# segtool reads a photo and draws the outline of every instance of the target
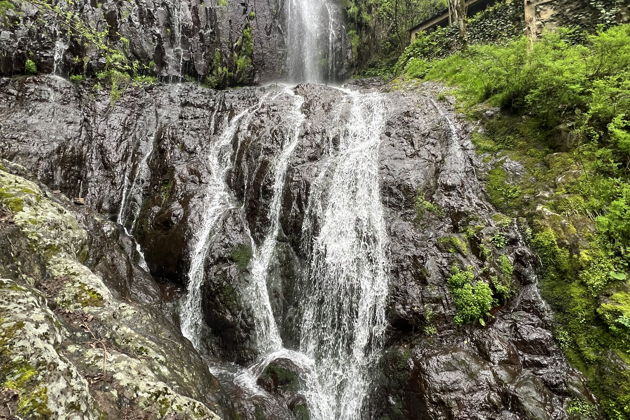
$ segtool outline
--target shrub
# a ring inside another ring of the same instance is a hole
[[[37,74],[37,68],[36,64],[33,60],[29,59],[27,59],[25,63],[25,72],[26,74],[30,74],[32,75]]]
[[[491,308],[493,307],[494,301],[490,287],[487,283],[481,280],[475,281],[475,276],[470,266],[464,272],[455,266],[448,281],[449,290],[453,298],[457,311],[455,318],[455,324],[462,325],[466,323],[478,322],[485,327],[485,319],[489,314]]]
[[[77,84],[81,83],[84,79],[84,76],[82,75],[71,75],[70,77],[70,81]]]
[[[431,40],[429,35],[419,38],[401,58],[397,66],[405,78],[439,79],[458,87],[458,96],[468,106],[485,101],[515,113],[530,115],[543,130],[553,128],[562,123],[575,127],[575,133],[583,140],[595,140],[611,148],[616,161],[627,165],[630,161],[630,137],[629,130],[630,94],[630,25],[621,25],[588,37],[584,45],[570,43],[572,33],[567,30],[547,33],[529,49],[529,41],[523,37],[504,45],[472,45],[465,50],[440,60],[427,60],[428,53],[423,51],[438,48]]]

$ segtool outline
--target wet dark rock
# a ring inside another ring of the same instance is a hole
[[[569,367],[552,336],[550,315],[536,289],[536,260],[523,241],[517,223],[497,213],[486,201],[468,127],[447,103],[434,99],[437,86],[429,85],[414,91],[386,92],[380,81],[367,81],[354,89],[382,92],[387,114],[380,149],[380,186],[387,226],[390,283],[387,314],[390,325],[381,363],[376,369],[368,410],[373,418],[542,419],[568,418],[567,405],[572,399],[592,400],[579,375]],[[127,205],[122,222],[143,248],[151,275],[183,289],[187,283],[191,252],[201,230],[212,169],[206,157],[232,119],[247,109],[258,109],[231,137],[227,151],[234,164],[227,176],[233,208],[220,220],[205,260],[205,282],[202,289],[205,357],[247,365],[256,360],[253,316],[241,292],[252,281],[248,255],[265,240],[273,223],[268,214],[273,196],[274,164],[286,142],[287,117],[294,105],[279,85],[219,92],[188,84],[133,88],[112,104],[106,94],[96,94],[51,77],[33,77],[22,79],[0,79],[0,155],[26,166],[43,182],[69,196],[85,197],[86,206],[116,221],[124,198]],[[313,183],[329,150],[338,146],[340,122],[349,116],[347,94],[333,87],[301,84],[292,91],[304,99],[299,142],[289,160],[281,206],[276,250],[268,279],[270,301],[286,347],[295,348],[300,339],[294,324],[300,311],[301,291],[296,286],[308,263],[303,227]],[[221,381],[233,401],[225,404],[253,419],[261,411],[277,419],[304,416],[304,402],[284,391],[292,384],[268,370],[259,382],[269,395],[254,397],[228,380]],[[453,267],[471,267],[478,280],[489,283],[497,300],[485,325],[455,325],[456,308],[446,283]],[[155,302],[160,290],[142,280],[151,277],[121,255],[136,256],[122,228],[95,235],[93,243],[119,244],[114,256],[93,256],[93,264],[110,277],[120,279],[122,270],[141,283],[112,282],[113,287],[140,301]],[[499,296],[500,279],[510,286],[508,296]]]
[[[0,35],[0,76],[24,75],[26,59],[34,60],[40,73],[54,73],[63,76],[85,74],[94,75],[106,69],[106,61],[100,43],[106,43],[111,50],[119,50],[130,63],[138,61],[140,73],[158,76],[161,80],[177,81],[186,77],[201,81],[218,71],[217,65],[226,66],[233,73],[237,72],[236,57],[241,54],[243,31],[250,26],[253,33],[253,67],[249,73],[240,75],[239,83],[263,82],[280,78],[286,74],[285,38],[286,28],[284,2],[279,0],[256,1],[252,0],[229,1],[225,7],[212,2],[202,2],[195,0],[158,0],[121,2],[113,0],[106,0],[101,2],[57,2],[48,7],[35,5],[29,2],[18,2],[18,9],[8,9]],[[349,73],[351,60],[348,40],[335,53],[337,79],[341,79]],[[85,32],[107,31],[105,39],[91,43]]]
[[[260,387],[278,398],[289,409],[292,414],[293,418],[301,420],[308,420],[310,416],[307,404],[305,397],[299,394],[304,384],[300,376],[304,373],[300,367],[291,360],[286,358],[279,358],[272,361],[261,373],[258,378],[257,383]]]
[[[299,391],[300,385],[300,369],[290,359],[276,359],[266,367],[259,377],[257,383],[264,389],[271,393],[274,393],[282,395],[290,395]]]

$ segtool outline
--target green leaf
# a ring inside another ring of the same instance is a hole
[[[617,272],[612,272],[611,271],[610,276],[612,279],[621,281],[626,280],[627,276],[625,273]]]

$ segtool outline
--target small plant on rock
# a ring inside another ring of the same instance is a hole
[[[475,276],[472,267],[467,267],[465,271],[457,267],[453,267],[448,283],[449,290],[453,298],[457,311],[454,322],[458,325],[469,323],[479,322],[480,325],[485,326],[485,318],[490,315],[490,311],[494,303],[491,287],[485,282],[481,280],[475,280]]]
[[[25,73],[28,74],[32,75],[37,74],[37,67],[36,63],[32,60],[31,59],[27,59],[25,63]]]

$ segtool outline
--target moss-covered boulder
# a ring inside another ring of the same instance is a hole
[[[0,231],[9,246],[0,250],[0,375],[1,394],[11,414],[17,414],[25,418],[190,418],[207,419],[218,418],[214,405],[219,389],[204,364],[175,326],[157,312],[139,303],[123,302],[98,275],[84,264],[90,253],[88,246],[88,233],[72,210],[68,200],[54,195],[22,177],[11,173],[4,166],[0,171]]]

